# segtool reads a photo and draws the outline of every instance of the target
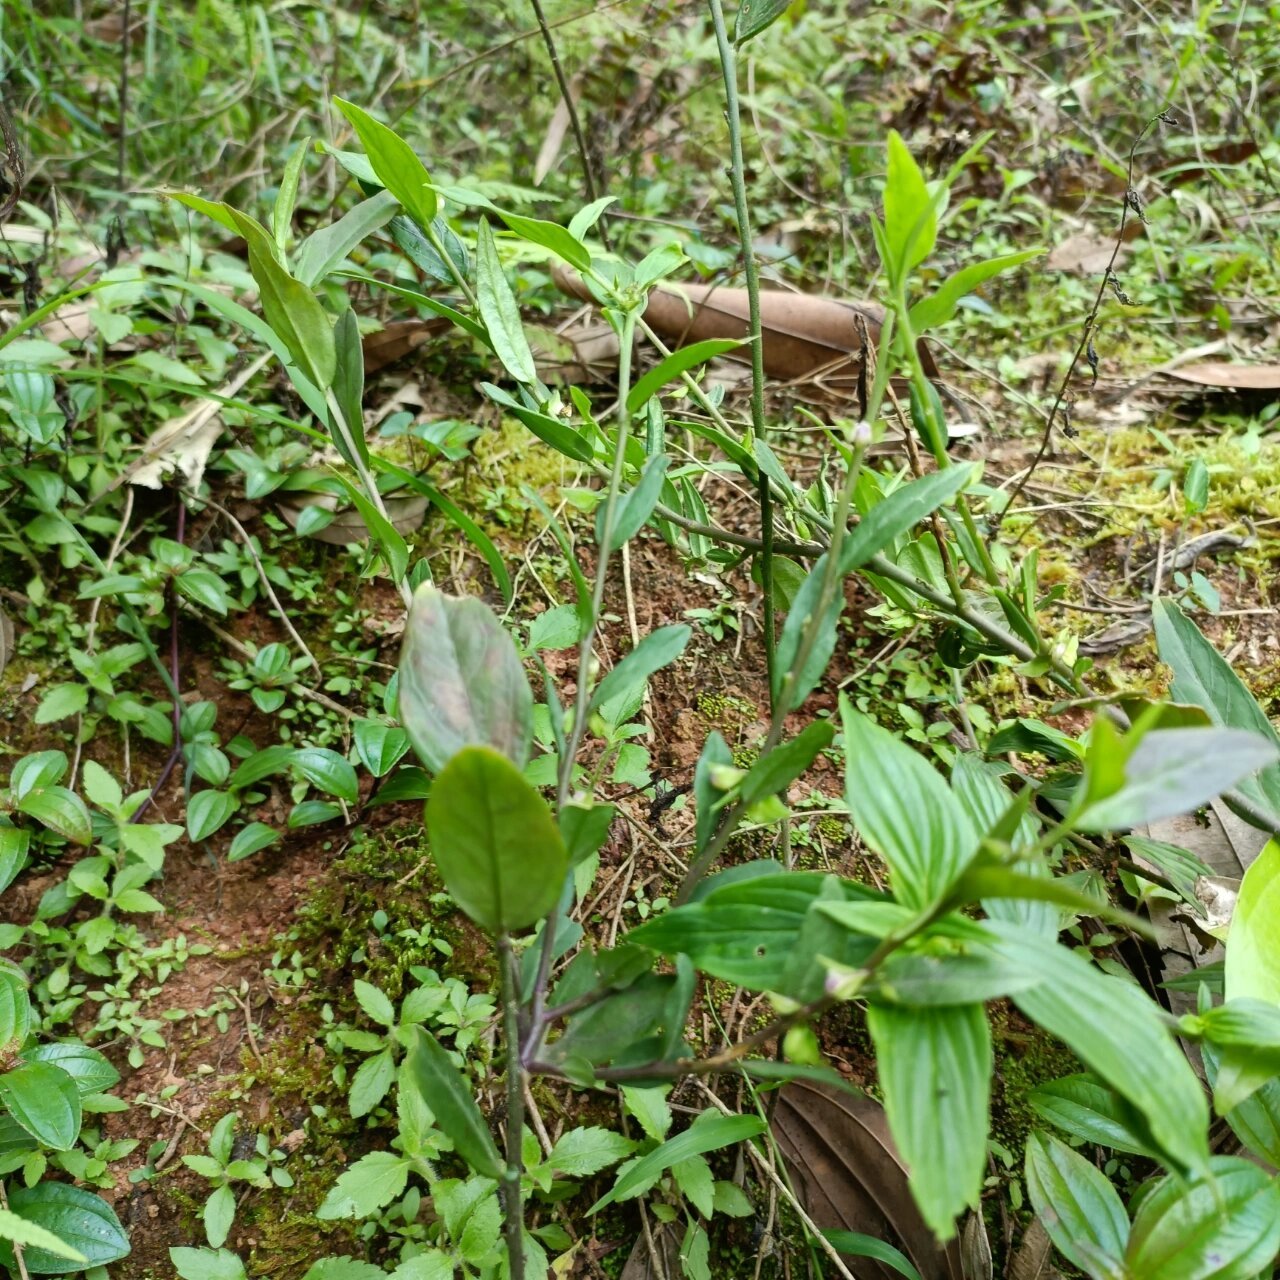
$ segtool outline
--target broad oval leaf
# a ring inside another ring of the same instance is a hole
[[[1041,1117],[1072,1136],[1118,1150],[1158,1160],[1159,1153],[1146,1130],[1142,1115],[1117,1093],[1088,1073],[1079,1073],[1048,1082],[1032,1090],[1028,1096],[1029,1103]]]
[[[49,1062],[27,1061],[0,1076],[0,1101],[14,1120],[44,1145],[55,1150],[68,1150],[74,1145],[80,1129],[81,1117],[80,1094],[72,1077],[59,1066]]]
[[[1167,1177],[1142,1200],[1133,1222],[1126,1255],[1128,1275],[1146,1280],[1250,1280],[1269,1269],[1280,1247],[1280,1181],[1247,1160],[1219,1156],[1211,1161],[1209,1173],[1186,1182]]]
[[[73,843],[87,845],[92,844],[92,829],[88,811],[82,799],[67,788],[51,785],[32,787],[22,795],[17,804],[18,811],[34,818],[47,828]]]
[[[391,726],[372,720],[359,720],[353,725],[353,736],[357,754],[364,765],[374,777],[381,777],[387,774],[407,752],[410,744],[407,732],[403,728]]]
[[[457,753],[437,776],[427,803],[426,822],[431,850],[448,891],[462,909],[479,925],[495,934],[525,928],[540,920],[556,904],[568,870],[568,857],[558,828],[546,803],[509,759],[489,747],[467,747]]]
[[[23,976],[15,967],[11,967],[6,963],[0,963],[0,1048],[15,1049],[21,1046],[30,1032],[32,1013],[29,995]]]
[[[37,1247],[24,1250],[24,1263],[29,1273],[35,1275],[62,1275],[84,1270],[86,1266],[103,1266],[126,1257],[130,1251],[128,1237],[111,1207],[97,1195],[66,1183],[45,1181],[33,1187],[11,1186],[8,1193],[10,1210],[29,1222],[35,1223],[81,1254],[86,1263],[74,1262]],[[12,1246],[0,1239],[0,1264],[17,1273]]]
[[[299,748],[294,754],[291,764],[316,788],[349,804],[355,804],[359,797],[357,776],[349,761],[329,748]]]
[[[239,807],[239,799],[234,793],[212,789],[207,789],[193,794],[188,805],[186,821],[189,837],[195,844],[207,839],[221,828],[235,813]]]
[[[465,746],[484,745],[502,753],[520,769],[527,763],[532,736],[533,699],[515,644],[489,608],[477,599],[449,597],[426,583],[415,594],[407,622],[399,669],[398,697],[400,717],[417,754],[430,769],[438,773]]]
[[[1025,1158],[1025,1172],[1030,1200],[1055,1246],[1067,1259],[1096,1280],[1124,1280],[1123,1256],[1129,1233],[1129,1218],[1115,1188],[1096,1166],[1056,1138],[1035,1131],[1028,1137]]]
[[[59,1068],[73,1080],[81,1097],[111,1089],[120,1080],[119,1073],[106,1057],[98,1051],[75,1041],[62,1042],[49,1042],[29,1047],[21,1054],[25,1061],[51,1064]]]

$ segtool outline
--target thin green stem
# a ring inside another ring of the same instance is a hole
[[[478,308],[477,298],[466,277],[448,252],[434,226],[429,224],[420,228],[428,241],[446,266],[459,290],[474,310]]]
[[[738,90],[736,56],[728,35],[721,0],[708,0],[717,43],[724,87],[731,156],[730,172],[748,303],[752,377],[751,415],[753,435],[762,442],[765,437],[763,346],[758,268],[755,259],[746,187],[741,118]],[[772,496],[769,479],[761,468],[758,480],[762,550],[760,558],[764,611],[764,641],[767,671],[771,691],[775,689],[776,642],[773,593],[773,525]]]
[[[590,673],[596,631],[602,611],[632,418],[627,405],[631,382],[632,357],[637,319],[634,310],[621,314],[617,422],[614,452],[604,503],[592,600],[591,623],[580,644],[577,666],[577,681],[572,720],[558,768],[557,811],[563,810],[570,798],[575,760],[586,731],[590,693]],[[546,990],[560,920],[570,891],[571,877],[559,902],[543,923],[543,936],[536,975],[531,994],[529,1027],[521,1057],[526,1062],[539,1051],[546,1030],[545,1009]]]
[[[510,936],[503,932],[498,939],[505,1039],[507,1051],[506,1092],[506,1164],[502,1183],[505,1214],[505,1234],[511,1280],[524,1280],[523,1220],[521,1186],[523,1166],[524,1073],[519,1054],[519,1018],[520,996],[517,966]]]

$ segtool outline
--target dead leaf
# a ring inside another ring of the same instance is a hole
[[[143,447],[142,455],[128,466],[111,489],[125,483],[157,490],[162,488],[163,477],[175,471],[181,472],[192,490],[198,489],[209,455],[223,428],[220,412],[223,400],[234,397],[272,357],[270,351],[256,359],[218,389],[219,400],[208,398],[199,401],[185,414],[164,424],[151,435]]]
[[[1167,376],[1193,384],[1236,390],[1280,391],[1280,364],[1267,364],[1247,365],[1228,362],[1206,362],[1198,364],[1189,364],[1167,370]]]
[[[1097,656],[1117,652],[1141,641],[1150,632],[1152,624],[1150,614],[1143,614],[1119,621],[1081,640],[1079,646],[1080,653],[1090,656]]]
[[[796,1189],[810,1216],[820,1228],[859,1232],[891,1243],[907,1255],[925,1280],[963,1280],[959,1244],[954,1240],[943,1252],[921,1217],[908,1188],[906,1170],[892,1143],[882,1106],[873,1099],[809,1081],[795,1081],[781,1091],[773,1117],[773,1133],[793,1175]],[[860,1280],[894,1280],[898,1273],[871,1259],[857,1258],[855,1271]]]
[[[556,164],[570,123],[570,114],[565,100],[562,95],[558,100],[536,160],[533,181],[534,187],[539,187]],[[576,88],[578,81],[576,77],[570,84],[570,92],[576,102]]]
[[[46,340],[60,345],[69,341],[83,341],[90,333],[92,329],[89,308],[82,303],[74,302],[59,308],[42,323],[40,329]]]
[[[1038,1217],[1032,1219],[1028,1225],[1017,1250],[1010,1259],[1008,1270],[1009,1280],[1059,1280],[1058,1273],[1051,1267],[1052,1243],[1048,1234]]]
[[[970,1213],[965,1222],[961,1235],[961,1258],[964,1280],[993,1280],[993,1257],[984,1219],[980,1211]]]
[[[1116,237],[1104,237],[1093,231],[1081,231],[1069,237],[1054,248],[1045,261],[1046,268],[1053,271],[1072,272],[1087,276],[1102,274],[1111,264],[1112,254],[1116,247]],[[1123,245],[1114,263],[1118,266],[1128,252]]]
[[[674,1223],[660,1224],[655,1223],[651,1229],[653,1238],[652,1251],[643,1232],[637,1238],[619,1280],[683,1280],[684,1273],[680,1261],[680,1248],[684,1232],[683,1225]],[[656,1250],[659,1255],[656,1266],[653,1254]]]
[[[428,319],[419,318],[388,322],[379,330],[365,335],[362,340],[365,375],[370,375],[404,358],[423,345],[432,337],[450,328],[450,322],[442,318],[433,317]]]
[[[760,297],[765,373],[774,378],[791,382],[814,378],[831,391],[852,398],[857,392],[863,325],[872,344],[878,342],[884,311],[878,304],[782,290],[765,290]],[[712,338],[746,338],[750,324],[747,290],[715,286],[684,284],[657,288],[650,295],[643,319],[661,336],[677,347]],[[552,274],[562,291],[586,301],[592,300],[584,281],[575,272],[556,267]],[[922,339],[918,347],[926,374],[936,379],[939,370]],[[750,348],[745,344],[725,357],[749,364]]]
[[[333,545],[347,545],[367,541],[369,537],[369,529],[355,508],[345,507],[338,511],[330,524],[310,535],[317,540]],[[389,521],[398,533],[406,536],[420,528],[431,500],[421,494],[403,497],[385,497],[384,504]],[[338,501],[334,494],[314,493],[302,497],[295,495],[291,500],[280,502],[278,506],[280,513],[289,525],[295,528],[303,510],[310,505],[332,510],[336,510]]]

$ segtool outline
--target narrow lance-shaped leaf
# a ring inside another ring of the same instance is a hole
[[[419,1026],[413,1029],[412,1042],[407,1059],[408,1067],[422,1096],[430,1101],[431,1109],[440,1128],[453,1142],[458,1153],[474,1171],[496,1180],[502,1177],[502,1162],[493,1138],[476,1104],[468,1083],[445,1050],[431,1033]]]
[[[334,103],[355,129],[375,174],[384,187],[401,203],[407,214],[423,227],[428,226],[436,215],[438,202],[427,170],[410,146],[392,130],[351,102],[335,97]]]
[[[961,299],[972,292],[982,283],[1000,273],[1042,254],[1043,249],[1032,249],[1002,256],[969,265],[948,278],[931,294],[917,302],[910,310],[911,326],[918,335],[945,323],[952,318]]]
[[[1280,839],[1272,839],[1246,871],[1237,899],[1227,939],[1225,967],[1225,997],[1230,1000],[1249,997],[1280,1004]]]
[[[884,264],[891,280],[897,281],[903,278],[931,252],[936,241],[937,229],[936,207],[919,167],[897,130],[891,130],[888,137],[888,168],[884,199],[884,238],[890,257]]]
[[[670,353],[656,366],[641,377],[632,388],[627,399],[628,411],[633,414],[638,412],[652,396],[664,386],[689,370],[740,345],[737,339],[709,339],[690,344]]]
[[[602,679],[592,695],[590,709],[595,709],[619,694],[640,684],[679,657],[688,643],[692,630],[687,624],[674,624],[658,628],[651,632]]]
[[[604,552],[611,554],[637,534],[651,515],[660,498],[664,479],[671,460],[668,455],[658,454],[649,458],[636,485],[618,499],[610,537]],[[604,503],[598,508],[597,523],[597,543],[604,543],[603,524],[607,508]]]
[[[518,308],[497,252],[491,228],[485,219],[481,218],[478,225],[476,256],[476,289],[478,306],[486,327],[489,342],[508,374],[517,381],[532,386],[538,383],[536,368],[522,325]]]

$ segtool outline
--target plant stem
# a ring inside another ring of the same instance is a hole
[[[570,87],[560,62],[556,45],[542,7],[541,0],[530,0],[552,67],[574,136],[579,155],[588,201],[593,202],[598,198],[599,190],[595,181],[590,155]],[[597,233],[606,251],[612,251],[605,226],[602,220],[597,227]]]
[[[765,436],[763,347],[758,272],[754,252],[746,188],[740,107],[738,95],[736,56],[728,36],[721,0],[708,0],[718,48],[724,87],[731,156],[730,172],[749,309],[749,337],[752,359],[751,421],[754,437],[763,443]],[[771,695],[776,686],[775,676],[776,644],[773,593],[773,524],[772,497],[769,480],[762,468],[757,479],[762,548],[760,560],[763,597],[765,655]]]
[[[521,1191],[525,1072],[520,1060],[518,1031],[520,998],[517,967],[510,935],[504,932],[498,938],[501,984],[507,1057],[506,1093],[507,1103],[506,1128],[506,1164],[503,1181],[503,1194],[505,1213],[505,1234],[511,1280],[524,1280],[523,1220]]]
[[[631,380],[632,355],[637,318],[633,310],[622,312],[620,337],[617,423],[614,453],[605,498],[592,599],[591,623],[580,644],[577,667],[577,683],[572,720],[558,768],[557,811],[563,810],[570,797],[575,759],[585,734],[590,691],[590,670],[596,629],[602,610],[631,421],[627,403]],[[559,904],[544,920],[542,945],[531,997],[529,1026],[520,1058],[526,1062],[538,1053],[546,1030],[545,1001],[557,930],[573,880],[569,876]]]

